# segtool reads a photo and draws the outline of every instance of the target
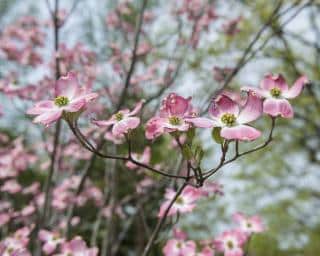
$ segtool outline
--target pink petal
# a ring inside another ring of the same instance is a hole
[[[43,241],[49,241],[47,240],[51,239],[52,235],[51,233],[45,230],[40,230],[39,232],[39,236],[38,234],[40,240]]]
[[[36,104],[35,105],[35,106],[29,109],[28,109],[26,113],[30,115],[38,115],[48,111],[50,111],[54,109],[57,109],[57,107],[54,103],[53,101],[45,100],[46,101],[41,101]]]
[[[78,100],[83,99],[87,102],[89,102],[97,98],[98,96],[98,94],[96,93],[85,93],[75,98],[72,99],[74,100]]]
[[[36,117],[33,121],[36,123],[41,123],[47,126],[56,121],[60,118],[62,114],[62,110],[57,110],[55,111],[51,111],[43,113]]]
[[[246,86],[245,87],[241,87],[241,90],[247,92],[253,92],[257,94],[257,96],[261,97],[262,98],[267,98],[271,97],[270,90],[260,89],[262,88],[258,88]]]
[[[140,119],[136,117],[129,117],[124,119],[119,122],[115,123],[112,129],[112,133],[116,136],[122,135],[123,134],[127,132],[128,132],[129,129],[135,129],[140,123]]]
[[[266,99],[263,104],[263,109],[264,113],[266,113],[274,117],[279,116],[279,115],[285,118],[292,118],[293,116],[293,111],[292,107],[289,102],[285,99],[280,99],[268,98],[270,99]]]
[[[194,126],[202,128],[211,128],[215,126],[217,126],[217,122],[216,122],[213,120],[206,118],[201,117],[198,117],[194,118],[186,118],[185,121],[193,124]]]
[[[254,140],[261,136],[261,132],[254,128],[246,125],[237,125],[239,126],[229,127],[223,127],[221,131],[221,136],[229,140],[244,140],[249,141]]]
[[[254,120],[255,120],[261,116],[263,110],[263,106],[262,101],[254,92],[249,92],[248,95],[247,101],[245,105],[241,111],[237,120],[240,124],[243,124],[248,123]]]
[[[60,77],[56,84],[56,90],[55,92],[56,96],[65,96],[69,98],[75,98],[78,94],[80,90],[80,87],[77,78],[76,74],[74,72],[70,72],[66,75],[68,76],[64,76]]]
[[[53,253],[56,248],[57,245],[52,243],[45,243],[42,248],[45,253],[49,255],[49,254]]]
[[[225,95],[219,95],[213,102],[210,107],[209,112],[213,117],[218,118],[222,115],[226,113],[233,114],[236,116],[238,116],[239,112],[239,108],[238,104],[231,99]]]
[[[273,88],[277,87],[278,88],[282,91],[286,91],[288,90],[288,86],[284,78],[281,74],[273,75],[271,74],[267,74],[261,82],[260,85],[261,88],[269,91]]]
[[[86,106],[86,100],[84,99],[78,99],[80,100],[75,100],[71,101],[68,105],[63,108],[66,112],[77,112],[79,111]]]
[[[146,100],[142,100],[138,102],[135,107],[129,114],[129,116],[133,116],[139,113],[145,101]]]
[[[304,87],[308,82],[309,84],[309,80],[306,76],[302,76],[298,79],[297,79],[293,86],[287,91],[285,92],[283,92],[283,96],[290,99],[293,98],[297,97],[302,91]]]
[[[116,123],[116,120],[112,119],[108,119],[110,120],[93,120],[92,123],[95,124],[100,127],[107,127],[111,125]]]
[[[164,133],[164,128],[163,123],[165,122],[164,119],[164,118],[157,117],[153,117],[147,122],[146,127],[145,135],[147,139],[154,139],[159,136],[163,133]]]
[[[245,220],[246,220],[246,219],[243,213],[238,212],[234,214],[233,215],[232,217],[235,222],[240,223]]]
[[[164,101],[164,105],[171,115],[176,116],[182,116],[188,111],[190,103],[191,98],[189,98],[187,99],[174,93],[170,93]]]

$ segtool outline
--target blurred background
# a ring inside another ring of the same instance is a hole
[[[141,41],[146,44],[134,74],[137,81],[129,90],[125,104],[130,107],[140,98],[149,99],[143,113],[144,122],[150,118],[157,109],[162,98],[172,91],[178,92],[185,97],[192,96],[194,105],[201,110],[210,102],[210,96],[223,86],[229,74],[237,67],[237,71],[228,82],[228,89],[236,89],[242,86],[258,86],[265,73],[282,73],[290,86],[303,73],[312,81],[301,95],[292,102],[296,116],[291,120],[281,119],[276,127],[274,140],[270,146],[222,169],[211,178],[223,185],[224,196],[203,200],[191,214],[180,217],[178,226],[187,231],[191,239],[208,239],[230,226],[232,214],[237,211],[261,215],[266,225],[267,231],[254,237],[250,244],[250,255],[263,256],[301,255],[310,256],[320,255],[320,53],[320,1],[228,0],[209,0],[217,17],[208,21],[198,32],[193,23],[186,15],[175,13],[184,1],[149,0],[146,9],[150,16],[144,25]],[[71,68],[83,73],[93,88],[101,92],[100,107],[81,122],[82,127],[88,127],[88,119],[107,116],[111,113],[123,77],[115,65],[126,64],[125,56],[117,63],[115,52],[129,52],[133,44],[132,28],[133,32],[141,1],[131,0],[128,14],[121,14],[127,30],[114,27],[111,15],[122,1],[94,0],[60,1],[61,16],[68,16],[68,20],[60,30],[60,43],[71,52],[92,51],[95,55],[94,64],[80,64]],[[0,41],[5,44],[3,30],[23,16],[34,16],[41,22],[41,30],[45,37],[44,43],[36,50],[42,59],[42,64],[32,65],[10,60],[1,55],[0,63],[1,88],[14,72],[14,84],[20,87],[43,84],[44,77],[53,78],[52,60],[54,45],[53,30],[46,1],[20,0],[0,0]],[[30,90],[25,97],[17,97],[0,92],[0,103],[3,115],[0,119],[0,131],[12,138],[24,134],[26,147],[33,147],[33,142],[42,140],[44,135],[50,140],[50,129],[45,130],[37,125],[31,125],[31,119],[24,114],[26,108],[32,106],[32,95],[39,92]],[[145,231],[141,227],[141,219],[130,223],[115,215],[114,240],[127,223],[129,234],[121,245],[117,255],[139,255],[139,251],[131,249],[133,243],[143,244]],[[161,138],[152,145],[152,162],[156,164],[166,161],[171,166],[175,165],[179,156],[172,148],[170,138]],[[123,165],[117,164],[116,174],[104,174],[118,180],[116,192],[119,201],[136,188],[127,181],[138,182],[140,178],[130,173],[125,174]],[[198,143],[205,149],[204,166],[208,168],[218,161],[220,148],[211,139],[210,131],[199,131]],[[97,219],[97,210],[82,208],[76,214],[80,216],[87,215],[87,224],[76,231],[86,237]],[[101,188],[109,188],[109,181],[101,185],[105,169],[104,161],[96,159],[90,179]],[[153,224],[164,193],[153,196],[144,210],[153,216],[148,221]],[[135,145],[140,153],[146,145],[142,131],[137,135]],[[172,83],[165,84],[169,65],[174,65]],[[134,212],[136,206],[133,202],[122,209],[129,216]],[[267,131],[268,120],[262,118],[258,123],[259,129]],[[31,171],[41,177],[45,174],[37,164]],[[67,127],[63,127],[63,138],[66,142],[71,137]],[[74,172],[78,172],[87,160],[78,160]],[[270,16],[279,4],[277,17],[268,22]],[[97,233],[97,244],[103,240],[103,234]],[[168,234],[169,228],[160,235],[163,240]],[[40,162],[45,162],[48,157],[43,155]],[[64,177],[69,170],[60,170]],[[151,78],[142,76],[150,74]],[[31,179],[27,174],[25,180]]]

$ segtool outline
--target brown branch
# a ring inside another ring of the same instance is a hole
[[[155,228],[153,231],[151,236],[147,244],[144,249],[142,256],[148,256],[153,245],[159,233],[161,228],[163,225],[166,219],[171,208],[177,199],[181,194],[185,188],[188,184],[187,182],[184,182],[182,186],[180,188],[176,193],[175,197],[171,200],[168,206],[165,211],[163,216],[159,219]]]
[[[123,104],[126,97],[127,93],[130,83],[131,78],[134,71],[137,60],[137,53],[141,32],[143,21],[144,11],[145,11],[148,0],[143,0],[142,7],[141,7],[139,19],[134,42],[134,47],[132,53],[132,58],[130,67],[128,73],[126,77],[124,88],[122,91],[116,110],[118,111],[121,107]]]

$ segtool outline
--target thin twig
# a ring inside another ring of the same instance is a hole
[[[137,60],[138,55],[137,54],[138,46],[142,28],[144,12],[145,11],[148,0],[143,0],[142,6],[140,12],[138,24],[135,36],[134,45],[134,47],[132,53],[132,58],[130,67],[128,73],[126,77],[124,88],[122,91],[118,104],[117,109],[118,111],[120,108],[120,106],[122,106],[127,94],[128,89],[129,87],[131,78],[134,71]]]

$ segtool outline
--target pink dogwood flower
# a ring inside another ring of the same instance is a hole
[[[246,241],[247,240],[247,236],[239,230],[235,229],[237,230],[232,230],[223,232],[221,235],[216,238],[214,242],[215,242],[216,248],[219,251],[224,252],[224,256],[243,256],[244,254],[242,247]]]
[[[52,232],[45,230],[40,230],[39,235],[39,239],[44,242],[42,249],[46,254],[50,254],[54,252],[59,244],[63,243],[64,241],[64,239],[60,237],[61,236],[57,233]]]
[[[77,256],[94,256],[98,255],[98,249],[96,248],[88,248],[85,242],[79,237],[76,237],[69,242],[62,244],[62,246],[61,253],[57,254],[54,255],[57,256],[70,256],[68,255]]]
[[[59,119],[65,114],[72,113],[79,113],[85,109],[89,102],[93,100],[98,97],[98,94],[90,92],[80,86],[75,73],[70,71],[66,76],[61,77],[57,82],[56,87],[56,97],[52,100],[47,100],[41,101],[35,104],[35,106],[28,110],[26,114],[32,115],[36,115],[34,122],[37,123],[41,123],[48,126]]]
[[[171,208],[168,213],[168,216],[171,216],[179,212],[180,213],[187,213],[192,211],[196,206],[196,202],[201,196],[201,191],[193,187],[189,186],[187,186],[173,204]],[[163,217],[165,212],[169,205],[172,199],[175,197],[176,193],[173,189],[167,189],[165,195],[165,199],[166,199],[162,204],[160,208],[160,210],[158,214],[158,217]]]
[[[220,133],[223,138],[230,140],[242,140],[251,141],[257,139],[261,134],[261,132],[246,124],[257,119],[261,116],[262,112],[262,100],[253,92],[249,92],[247,98],[246,102],[242,107],[242,104],[233,100],[225,94],[219,95],[214,101],[211,106],[209,110],[210,116],[211,114],[211,119],[206,118],[202,117],[198,117],[188,120],[196,126],[205,128],[216,127],[221,127],[221,131]]]
[[[260,83],[260,88],[244,87],[243,90],[248,91],[253,91],[261,97],[265,98],[263,105],[263,112],[273,117],[280,116],[284,118],[292,118],[294,114],[292,107],[288,100],[295,98],[301,93],[304,87],[309,81],[306,76],[302,76],[296,80],[292,87],[290,89],[284,78],[281,74],[273,75],[268,73]]]
[[[194,241],[186,241],[179,239],[172,239],[168,240],[164,248],[163,249],[163,254],[166,256],[194,256],[196,252],[196,245]]]
[[[170,93],[162,102],[159,116],[154,117],[149,120],[146,125],[146,139],[154,139],[162,134],[167,132],[169,133],[177,131],[183,132],[188,130],[190,127],[190,123],[187,121],[197,116],[197,114],[191,104],[191,97],[187,98],[187,99],[174,93]]]
[[[108,127],[112,125],[113,125],[112,130],[112,134],[117,137],[120,137],[127,133],[129,132],[127,131],[134,129],[138,127],[140,123],[140,118],[135,116],[139,113],[141,109],[144,102],[144,100],[142,100],[136,104],[135,108],[131,111],[128,109],[121,110],[112,116],[110,119],[106,120],[94,120],[93,123],[100,127]]]
[[[132,154],[132,158],[137,161],[144,164],[149,164],[151,156],[151,151],[150,147],[146,147],[142,153],[143,154],[133,153]],[[130,161],[129,160],[126,164],[126,166],[130,169],[136,169],[138,166],[132,162]]]
[[[265,229],[261,219],[259,216],[255,216],[249,217],[246,216],[242,213],[235,213],[233,216],[233,220],[239,224],[240,225],[240,229],[247,234],[258,233],[260,233],[264,231]]]

